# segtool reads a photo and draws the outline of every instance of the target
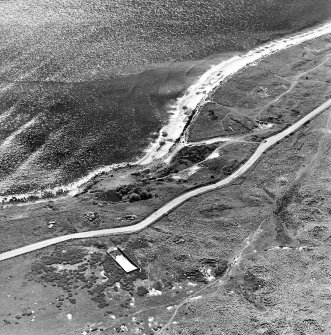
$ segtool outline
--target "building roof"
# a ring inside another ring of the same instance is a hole
[[[125,256],[121,254],[119,255],[113,256],[114,260],[124,269],[124,271],[128,273],[139,269],[125,257]]]

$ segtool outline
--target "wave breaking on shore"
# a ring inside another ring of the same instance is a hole
[[[241,55],[237,55],[210,67],[206,72],[187,89],[184,95],[177,99],[173,105],[169,107],[170,117],[168,123],[161,128],[157,139],[148,146],[145,151],[143,157],[133,162],[125,162],[118,164],[114,164],[99,168],[91,172],[84,177],[72,183],[51,188],[20,194],[16,194],[0,197],[1,203],[16,202],[23,202],[57,196],[65,195],[73,196],[81,192],[84,185],[100,174],[107,173],[113,170],[131,166],[147,166],[155,162],[162,162],[174,148],[180,139],[184,136],[183,141],[180,145],[185,145],[186,141],[184,132],[192,118],[196,117],[201,107],[220,84],[248,66],[253,66],[266,57],[288,48],[331,33],[331,21],[322,25],[317,26],[290,36],[269,42]]]

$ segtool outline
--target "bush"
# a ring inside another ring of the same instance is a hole
[[[139,201],[141,199],[139,195],[136,193],[132,193],[129,197],[129,201],[132,202]]]
[[[139,286],[137,289],[137,295],[140,296],[145,296],[149,291],[143,286]]]
[[[160,291],[162,290],[162,283],[159,281],[157,281],[153,286],[154,289]]]
[[[141,190],[140,196],[141,200],[144,200],[152,198],[152,194],[144,190],[142,192]]]
[[[215,269],[215,276],[218,277],[223,275],[227,269],[228,268],[228,264],[227,261],[223,261],[219,263]]]

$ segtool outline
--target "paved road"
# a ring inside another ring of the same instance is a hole
[[[229,184],[242,175],[253,166],[265,151],[275,144],[300,128],[308,121],[312,119],[330,107],[331,107],[331,98],[297,122],[285,130],[275,135],[270,137],[262,142],[254,153],[245,164],[228,177],[216,183],[198,188],[188,192],[172,200],[140,222],[134,225],[125,227],[114,228],[78,233],[57,237],[32,244],[0,254],[0,261],[8,259],[50,246],[66,241],[78,239],[89,238],[111,235],[126,234],[136,233],[148,227],[179,206],[191,198],[216,189]]]

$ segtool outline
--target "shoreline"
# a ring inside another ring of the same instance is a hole
[[[57,244],[68,241],[106,236],[112,235],[131,234],[139,232],[147,228],[170,213],[177,208],[192,198],[215,190],[223,186],[229,185],[235,180],[245,174],[259,159],[265,152],[276,144],[289,136],[299,129],[308,122],[319,115],[327,109],[331,107],[331,99],[329,99],[298,121],[279,133],[271,136],[261,142],[255,151],[243,165],[228,177],[215,183],[198,187],[182,194],[166,203],[160,208],[156,210],[139,222],[132,225],[121,227],[104,229],[88,231],[64,235],[48,239],[25,246],[0,253],[0,262],[12,258]]]
[[[164,162],[168,160],[170,155],[175,152],[178,145],[183,146],[187,145],[187,136],[189,126],[199,113],[199,108],[205,103],[208,98],[220,84],[248,66],[254,66],[263,59],[273,54],[291,47],[322,36],[331,33],[331,23],[327,22],[312,29],[311,27],[293,35],[286,37],[274,40],[258,47],[242,55],[232,57],[213,66],[202,75],[188,88],[183,96],[177,99],[175,103],[170,107],[169,112],[173,112],[169,119],[167,124],[163,126],[159,132],[159,137],[144,150],[145,154],[138,160],[131,162],[125,162],[111,165],[99,168],[91,172],[86,176],[72,183],[42,190],[33,191],[22,194],[14,194],[0,197],[2,204],[18,202],[30,203],[29,199],[49,201],[51,199],[56,200],[60,195],[74,196],[80,193],[85,184],[101,174],[126,167],[140,166],[144,168],[155,162]]]

